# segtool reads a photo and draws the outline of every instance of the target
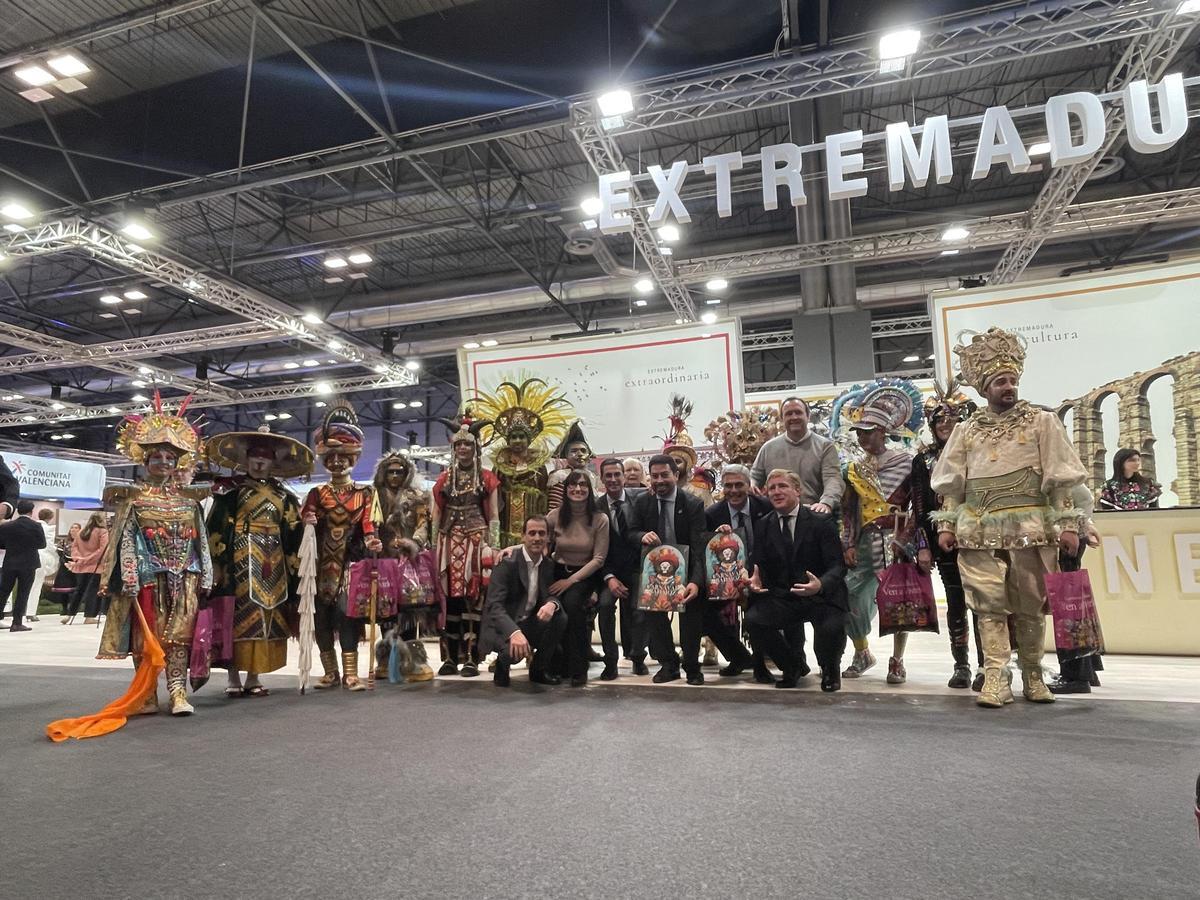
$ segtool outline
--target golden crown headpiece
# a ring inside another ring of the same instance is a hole
[[[156,390],[151,411],[145,414],[127,416],[120,427],[117,436],[117,450],[136,464],[144,463],[148,448],[160,445],[168,446],[179,452],[178,468],[188,468],[198,463],[202,450],[202,442],[197,425],[184,418],[183,414],[191,399],[191,395],[185,397],[175,413],[168,412],[164,406],[160,394]]]
[[[567,432],[573,407],[563,395],[540,378],[526,378],[519,383],[507,380],[500,383],[493,392],[479,391],[470,399],[472,412],[481,425],[481,438],[485,446],[500,437],[507,445],[515,435],[523,437],[529,442],[540,439],[539,444],[551,445],[561,439]]]
[[[994,326],[982,333],[967,331],[959,333],[954,351],[958,359],[963,381],[982,393],[989,381],[1001,372],[1012,372],[1019,377],[1023,372],[1026,355],[1026,341],[1019,335]],[[964,337],[969,337],[969,341],[964,344]]]

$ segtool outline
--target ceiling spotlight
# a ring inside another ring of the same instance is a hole
[[[326,381],[318,381],[314,386],[315,392],[321,395],[328,395],[332,393],[333,389],[330,383]]]
[[[415,441],[410,444],[410,449],[415,450],[421,450],[421,443]]]
[[[279,417],[273,413],[268,413],[264,415],[264,420],[268,422],[274,421]]]
[[[344,345],[337,339],[330,339],[326,345],[327,349],[333,352],[337,352],[343,349]]]
[[[139,289],[134,289],[123,292],[124,298],[133,301],[138,301],[147,299],[148,295]]]
[[[634,289],[638,292],[643,294],[652,292],[654,289],[654,282],[649,278],[640,278],[634,284]]]
[[[65,53],[47,60],[48,67],[61,77],[74,77],[91,71],[89,66],[77,56],[71,53]]]
[[[498,345],[498,340],[494,339],[486,339],[481,342],[483,347],[494,347]]]
[[[701,321],[706,324],[712,324],[716,322],[718,318],[716,312],[704,312],[701,317]]]
[[[99,298],[101,303],[112,305],[118,304],[122,302],[122,297],[112,294],[106,294]]]
[[[675,225],[668,224],[661,227],[658,232],[659,238],[666,243],[672,243],[680,240],[680,233],[679,228]]]
[[[65,408],[65,406],[62,402],[55,401],[50,404],[52,409],[57,410],[61,410]]]
[[[718,305],[723,301],[719,298],[710,298],[705,301],[706,305]]]
[[[419,408],[423,407],[423,401],[419,400],[413,400],[408,403],[409,408]]]
[[[884,34],[879,40],[879,56],[881,60],[888,60],[903,59],[914,54],[918,48],[921,36],[921,31],[913,29],[904,29]]]
[[[464,349],[470,350],[479,349],[480,345],[479,342],[473,341],[468,341],[462,345]]]
[[[29,422],[36,421],[37,417],[32,415],[22,415],[22,420]]]
[[[682,325],[684,324],[684,320],[682,318],[678,318],[674,321],[676,325]]]
[[[1051,148],[1049,141],[1038,141],[1031,145],[1027,151],[1028,156],[1033,157],[1049,154]],[[1196,1],[1200,4],[1200,0]]]
[[[33,103],[41,103],[54,99],[54,95],[42,88],[29,88],[18,92],[20,96]]]
[[[58,434],[52,434],[54,435],[50,435],[50,440],[54,441],[58,441],[62,439],[62,436]]]
[[[633,302],[636,307],[644,307],[648,305],[648,301],[644,299],[638,299]]]
[[[345,268],[348,264],[345,258],[338,256],[325,258],[324,263],[325,267],[332,269],[338,269]]]
[[[317,400],[313,405],[317,408],[325,408],[328,404],[324,401]]]
[[[907,363],[912,363],[920,361],[920,358],[918,354],[911,354],[903,357],[902,362]]]
[[[142,388],[147,387],[148,383],[146,381],[139,379],[131,380],[130,384],[135,387]]]
[[[950,249],[946,249],[941,251],[940,255],[944,256],[951,255],[957,255],[961,251],[957,248],[952,248]]]
[[[148,398],[141,394],[135,394],[131,397],[131,401],[137,403],[141,403],[148,402]]]
[[[303,314],[301,318],[306,324],[317,325],[322,323],[321,317],[314,312],[308,311]]]
[[[121,412],[120,408],[115,406],[110,406],[106,409],[109,413],[118,414]]]
[[[960,226],[952,226],[943,231],[941,236],[941,240],[946,241],[958,241],[966,239],[970,234],[969,230]]]
[[[934,353],[931,353],[927,355],[926,360],[928,361],[932,361],[936,358]]]
[[[144,375],[151,375],[153,370],[148,367],[143,366],[138,368],[138,373]]]
[[[719,277],[708,280],[705,285],[706,290],[716,292],[725,290],[728,286],[728,280]]]
[[[30,65],[19,69],[15,69],[13,74],[20,80],[31,86],[37,87],[52,83],[57,80],[56,76],[39,65]]]
[[[392,409],[402,409],[407,407],[407,403],[403,401],[397,401],[392,404]]]
[[[323,279],[324,283],[329,284],[338,284],[343,283],[345,279],[338,276],[328,276]]]
[[[26,229],[21,225],[14,223],[8,223],[3,226],[4,230],[13,234],[17,234],[25,231]]]
[[[1176,13],[1180,15],[1188,15],[1200,12],[1200,0],[1182,0],[1176,9]]]
[[[304,359],[302,365],[308,367],[315,367],[319,365],[319,361],[315,359]]]
[[[353,264],[358,265],[365,265],[370,263],[373,261],[373,257],[366,251],[356,251],[348,255],[348,261]]]
[[[122,232],[127,236],[140,241],[148,241],[154,239],[155,235],[143,222],[134,220],[129,222],[122,228]]]
[[[602,115],[606,117],[619,116],[632,112],[635,108],[632,96],[628,90],[620,89],[614,89],[601,94],[597,99],[597,104]],[[38,82],[29,82],[34,85]]]
[[[410,359],[405,361],[404,368],[409,371],[418,371],[421,367],[421,362],[416,359]]]
[[[388,370],[388,366],[382,363],[372,365],[372,370],[378,374],[383,374]]]
[[[659,245],[659,251],[661,255],[665,256],[669,256],[673,255],[673,248],[669,246],[663,245]]]
[[[336,359],[327,359],[327,364],[331,366],[337,365],[339,361]]]
[[[288,361],[283,364],[283,368],[289,370],[293,370],[299,368],[300,364],[293,361]]]
[[[21,203],[16,201],[9,201],[0,206],[0,214],[7,218],[20,220],[32,218],[34,214],[28,207]]]
[[[596,218],[601,212],[603,207],[602,203],[598,197],[587,197],[580,205],[580,210],[590,219]]]

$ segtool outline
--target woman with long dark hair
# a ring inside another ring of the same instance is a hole
[[[72,542],[70,567],[76,576],[76,585],[62,620],[62,624],[69,624],[77,614],[81,603],[85,611],[85,624],[97,624],[100,611],[100,601],[98,597],[99,571],[109,540],[104,511],[95,511]]]
[[[574,470],[564,481],[564,502],[547,516],[555,570],[554,580],[549,589],[551,595],[557,597],[567,615],[568,623],[564,641],[567,673],[573,686],[583,686],[587,682],[590,651],[591,620],[589,614],[590,599],[599,589],[599,574],[608,552],[609,538],[609,518],[598,510],[590,478],[584,470]]]
[[[1130,448],[1123,448],[1114,453],[1112,477],[1104,484],[1100,496],[1101,508],[1109,510],[1139,510],[1157,508],[1162,487],[1141,473],[1141,455],[1137,450]]]

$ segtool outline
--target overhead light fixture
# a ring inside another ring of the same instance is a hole
[[[141,310],[129,308],[125,308],[125,313],[128,315],[141,315]]]
[[[25,227],[15,223],[8,223],[3,226],[4,230],[10,233],[15,234],[26,231]]]
[[[410,359],[405,361],[404,368],[409,371],[418,371],[421,367],[421,362],[416,359]]]
[[[55,83],[55,87],[64,93],[70,94],[87,89],[88,85],[76,78],[64,78]]]
[[[590,219],[596,218],[602,210],[603,205],[598,197],[587,197],[580,205],[580,210]]]
[[[278,420],[287,420],[292,418],[292,414],[288,412],[281,412],[277,414]]]
[[[423,401],[419,400],[413,400],[408,403],[410,408],[423,408]]]
[[[912,363],[920,361],[919,355],[915,354],[911,354],[903,357],[902,362],[908,363]]]
[[[34,87],[38,87],[50,84],[57,80],[56,76],[41,66],[37,65],[31,65],[16,69],[13,73],[15,77],[27,84]]]
[[[415,441],[410,444],[410,449],[415,450],[421,450],[421,443]]]
[[[308,311],[303,314],[301,318],[305,323],[315,325],[322,323],[322,318],[314,312]]]
[[[62,436],[58,434],[52,434],[54,435],[50,435],[50,440],[55,441],[60,441],[62,438]]]
[[[327,284],[338,284],[343,283],[345,279],[341,277],[337,276],[328,276],[322,280]]]
[[[137,403],[141,403],[148,402],[148,398],[140,393],[139,394],[135,394],[131,397],[131,401]]]
[[[379,363],[372,366],[372,370],[378,374],[383,374],[388,370],[388,366],[382,363]]]
[[[65,406],[62,402],[55,401],[50,404],[52,409],[56,410],[61,410],[65,408]]]
[[[618,88],[603,93],[597,99],[597,104],[602,115],[606,117],[622,116],[634,110],[634,103],[631,93],[627,90]],[[34,85],[38,82],[29,82]]]
[[[675,321],[675,325],[683,325],[685,321],[681,318],[677,318]]]
[[[72,77],[84,74],[91,71],[89,66],[73,53],[65,53],[48,59],[46,65],[61,77]]]
[[[120,408],[115,406],[110,406],[106,409],[109,413],[118,414],[121,412]]]
[[[1046,155],[1050,153],[1050,143],[1047,141],[1039,141],[1031,144],[1027,151],[1028,156],[1032,157]],[[1199,4],[1200,0],[1196,0]]]
[[[139,379],[133,379],[130,383],[133,387],[143,388],[148,386],[148,383],[146,381]]]
[[[113,313],[103,312],[97,315],[105,319],[113,319],[118,318],[117,314]]]
[[[675,225],[669,224],[661,227],[658,232],[659,238],[666,243],[672,243],[680,240],[680,233],[679,228]]]
[[[121,230],[123,234],[136,240],[143,241],[148,241],[154,239],[155,235],[143,222],[135,220],[127,222]]]
[[[102,304],[115,305],[123,302],[121,297],[113,294],[107,294],[101,296],[99,299]]]
[[[1200,0],[1182,0],[1176,9],[1176,13],[1180,15],[1188,15],[1195,14],[1200,11]]]
[[[349,254],[348,259],[349,262],[356,265],[365,265],[370,263],[373,261],[373,257],[367,251],[356,251]]]
[[[348,273],[348,277],[353,280],[357,280],[366,279],[369,275],[365,272],[352,272]]]
[[[941,241],[956,241],[965,240],[970,234],[969,230],[960,226],[953,226],[944,230],[941,236]]]
[[[951,249],[946,249],[941,251],[940,255],[944,256],[951,255],[957,255],[961,251],[957,248],[953,248]]]
[[[706,324],[712,324],[716,322],[718,318],[716,312],[704,312],[701,317],[701,321]]]
[[[705,285],[706,290],[716,292],[725,290],[728,286],[728,281],[723,278],[714,278],[707,281]]]
[[[21,220],[32,218],[34,214],[28,207],[17,201],[6,201],[0,208],[0,214],[7,218]]]
[[[638,292],[643,294],[652,292],[654,289],[654,281],[648,278],[641,278],[636,281],[633,288]]]
[[[22,415],[22,420],[29,422],[33,422],[37,420],[37,417],[32,415]]]
[[[138,301],[147,299],[148,295],[139,289],[134,289],[123,292],[124,298],[133,301]]]
[[[636,299],[633,304],[637,307],[644,307],[648,305],[648,301],[644,299]]]
[[[300,364],[293,361],[290,361],[283,363],[283,368],[289,370],[293,370],[299,368]]]
[[[345,258],[338,256],[333,256],[325,259],[324,264],[325,267],[331,269],[341,269],[347,267],[348,263]]]
[[[314,386],[315,392],[322,395],[328,395],[332,393],[333,389],[330,383],[326,381],[318,381]]]
[[[598,226],[596,219],[587,219],[580,223],[581,227],[588,231],[595,230]]]
[[[719,298],[710,298],[705,301],[706,305],[718,305],[723,301]]]
[[[498,340],[494,339],[486,339],[481,342],[483,347],[494,347],[498,345]]]
[[[326,345],[327,349],[333,352],[337,352],[343,349],[344,345],[337,339],[330,339]]]
[[[664,245],[660,245],[658,249],[662,256],[669,256],[673,255],[673,248],[669,246]]]
[[[315,359],[305,359],[302,364],[306,367],[316,367],[319,365],[319,361]]]
[[[392,404],[392,409],[403,409],[407,407],[407,403],[404,401],[397,401]]]
[[[43,88],[29,88],[18,92],[20,96],[33,103],[42,103],[54,99],[54,95]]]
[[[337,365],[339,361],[336,359],[328,359],[327,358],[326,363],[331,366]]]
[[[464,349],[470,350],[479,349],[480,345],[479,342],[473,341],[468,341],[462,345]]]
[[[152,369],[148,367],[143,366],[138,368],[138,373],[144,375],[148,375],[152,374]]]
[[[328,404],[324,401],[317,400],[313,405],[317,408],[325,408]]]
[[[904,59],[914,54],[919,47],[921,32],[915,29],[902,29],[884,34],[879,40],[879,56],[881,61]]]
[[[935,360],[935,353],[931,353],[927,355],[926,359],[927,361],[931,361]]]
[[[269,422],[274,421],[279,417],[273,413],[268,413],[264,415],[264,420]]]

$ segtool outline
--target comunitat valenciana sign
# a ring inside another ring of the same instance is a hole
[[[49,458],[6,452],[3,456],[4,461],[20,485],[20,493],[22,498],[67,500],[79,502],[100,501],[105,483],[105,468],[100,464],[54,458]]]
[[[829,135],[823,142],[804,146],[786,142],[763,147],[757,155],[734,151],[704,157],[699,165],[677,160],[666,171],[660,165],[649,165],[644,176],[625,171],[599,175],[599,229],[605,233],[632,232],[633,181],[651,180],[658,194],[648,215],[649,224],[656,228],[672,216],[682,224],[692,220],[680,194],[688,175],[700,172],[715,179],[718,217],[731,216],[731,174],[757,161],[761,174],[762,204],[767,211],[778,208],[779,188],[786,187],[790,206],[805,206],[807,197],[803,180],[805,155],[824,151],[826,166],[825,177],[829,199],[838,200],[866,195],[868,187],[861,150],[865,141],[883,141],[889,191],[900,191],[907,184],[922,188],[931,177],[940,185],[953,179],[951,128],[977,127],[978,139],[972,161],[971,180],[985,179],[996,166],[1005,166],[1010,173],[1023,173],[1031,167],[1030,154],[1017,129],[1015,118],[1043,115],[1051,169],[1089,161],[1105,143],[1111,123],[1107,121],[1105,103],[1123,108],[1126,139],[1135,152],[1149,154],[1167,151],[1181,139],[1189,126],[1184,77],[1176,72],[1152,86],[1145,79],[1132,82],[1122,91],[1109,94],[1074,92],[1050,98],[1044,105],[1010,111],[1005,105],[987,108],[982,115],[950,121],[944,114],[927,118],[917,127],[905,122],[888,124],[884,132],[866,136],[861,129]]]

